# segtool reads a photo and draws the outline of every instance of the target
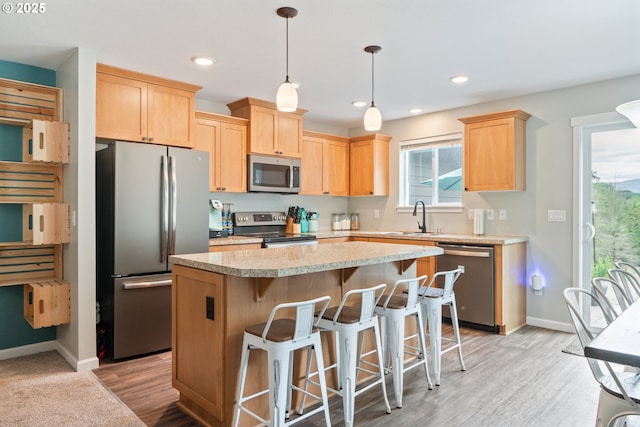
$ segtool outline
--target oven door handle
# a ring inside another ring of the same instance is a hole
[[[128,290],[136,289],[149,288],[169,286],[172,284],[172,279],[167,279],[163,280],[153,281],[131,282],[127,282],[123,283],[123,289]]]

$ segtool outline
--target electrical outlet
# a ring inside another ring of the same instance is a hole
[[[492,209],[487,209],[486,214],[487,214],[486,216],[487,220],[492,221],[494,220],[494,210]]]
[[[548,222],[566,222],[566,211],[564,210],[548,210]]]
[[[376,209],[375,211],[374,209],[374,219],[379,219],[380,217],[380,211]]]
[[[507,220],[507,210],[505,209],[500,209],[499,212],[499,219],[502,220]]]

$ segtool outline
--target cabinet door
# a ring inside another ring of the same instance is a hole
[[[216,175],[218,179],[218,184],[222,191],[239,192],[246,192],[246,146],[247,130],[246,126],[222,122],[220,126],[220,138],[217,153]]]
[[[373,145],[371,141],[362,141],[360,142],[351,143],[350,148],[350,195],[354,196],[367,195],[373,195],[373,172],[374,156]]]
[[[470,191],[497,190],[505,190],[514,189],[514,147],[512,119],[501,119],[489,122],[469,124],[465,129],[465,190]]]
[[[180,147],[192,148],[194,144],[195,120],[195,93],[183,90],[148,84],[148,126],[147,135],[149,142]]]
[[[324,184],[325,191],[332,195],[341,196],[349,196],[349,143],[327,140],[324,145]]]
[[[252,106],[250,124],[251,128],[250,137],[250,152],[271,155],[276,154],[276,144],[278,133],[278,111],[263,107],[257,106]]]
[[[323,160],[324,140],[321,138],[305,136],[302,141],[302,167],[301,190],[301,194],[315,195],[319,195],[323,194],[323,179],[324,175],[323,168]]]
[[[147,84],[143,82],[105,74],[97,73],[96,80],[96,137],[133,141],[142,141],[147,134]]]
[[[302,119],[300,115],[292,113],[286,113],[278,112],[278,128],[277,151],[278,154],[286,156],[299,158],[301,154],[302,124]]]
[[[194,145],[194,149],[209,152],[209,191],[217,191],[216,172],[216,163],[217,157],[215,148],[220,137],[220,122],[212,120],[200,119],[196,119],[196,128]]]
[[[173,354],[172,385],[188,398],[192,400],[220,420],[224,420],[224,405],[225,397],[223,392],[225,383],[223,359],[225,350],[224,338],[224,322],[225,302],[223,296],[223,277],[220,275],[174,265],[172,292],[172,348]]]

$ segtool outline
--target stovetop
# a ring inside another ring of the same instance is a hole
[[[240,236],[262,237],[264,243],[272,243],[288,241],[305,241],[316,240],[316,235],[300,234],[285,234],[287,215],[285,212],[273,211],[257,211],[255,212],[236,212],[232,214],[232,217],[235,235]]]

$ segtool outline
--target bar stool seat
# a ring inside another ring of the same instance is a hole
[[[311,300],[280,304],[273,308],[267,322],[252,325],[245,328],[234,414],[232,425],[238,427],[241,413],[245,413],[265,425],[279,427],[290,425],[299,422],[320,411],[324,411],[326,425],[331,426],[324,370],[324,363],[319,331],[314,324],[315,305],[321,305],[320,313],[324,313],[330,302],[330,296],[325,296]],[[310,359],[312,351],[315,355],[316,363],[319,369],[320,398],[292,384],[293,352],[300,349],[308,349]],[[247,375],[249,356],[251,350],[267,351],[269,388],[244,397],[245,382]],[[288,421],[291,403],[291,392],[292,388],[319,401],[320,405],[304,415]],[[268,393],[269,397],[270,419],[266,420],[245,406],[246,402]],[[296,319],[275,319],[278,312],[287,309],[296,309]]]
[[[426,354],[425,333],[425,326],[418,298],[418,291],[427,280],[427,276],[423,275],[416,278],[403,279],[396,281],[389,294],[378,302],[375,311],[381,319],[382,328],[383,356],[386,368],[391,371],[393,378],[394,391],[397,407],[402,407],[403,384],[403,376],[405,372],[418,366],[424,367],[429,389],[433,388],[429,372]],[[408,315],[416,318],[417,326],[418,345],[421,350],[414,354],[417,358],[412,364],[405,366],[405,340],[409,338],[405,334],[405,319]]]
[[[420,301],[423,317],[427,319],[430,348],[436,386],[440,385],[441,369],[441,355],[454,349],[458,349],[458,356],[462,371],[466,370],[463,359],[461,345],[455,295],[453,288],[456,281],[463,271],[459,268],[454,270],[438,272],[431,279],[428,285],[419,290]],[[454,334],[453,338],[442,338],[442,308],[443,304],[449,306]],[[444,277],[444,283],[442,288],[433,286],[435,282],[439,277]],[[455,343],[442,350],[442,340]]]
[[[386,288],[386,284],[381,284],[373,287],[348,291],[343,297],[339,306],[329,308],[323,313],[317,313],[317,326],[324,331],[334,331],[338,355],[336,363],[326,367],[325,371],[336,368],[338,372],[338,384],[337,389],[326,387],[331,391],[341,396],[343,400],[344,418],[345,426],[349,427],[353,426],[355,402],[355,397],[375,386],[380,384],[387,414],[391,412],[386,390],[384,371],[382,360],[382,349],[380,331],[374,308]],[[372,330],[375,340],[375,350],[366,354],[361,353],[363,334],[368,330]],[[356,390],[358,375],[362,371],[378,378]],[[304,389],[306,390],[309,382],[318,385],[309,379],[318,373],[309,373],[310,359],[307,363],[307,372]],[[370,363],[362,359],[374,351],[377,353],[377,364]],[[360,367],[361,363],[377,367],[377,372]],[[359,299],[359,305],[350,306],[345,304],[354,302]],[[301,414],[306,395],[302,399],[299,412]]]

